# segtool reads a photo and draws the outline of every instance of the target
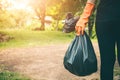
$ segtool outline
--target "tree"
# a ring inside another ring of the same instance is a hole
[[[45,21],[44,18],[45,20],[45,15],[49,15],[52,16],[56,21],[57,19],[57,25],[55,26],[58,26],[59,20],[63,18],[67,12],[72,12],[74,14],[79,11],[80,12],[81,12],[86,0],[85,1],[83,0],[82,1],[78,0],[31,0],[31,4],[37,15],[41,21],[41,28],[40,26],[41,30],[44,30],[44,25]]]
[[[26,23],[26,22],[30,16],[32,14],[30,13],[24,9],[18,9],[10,8],[14,5],[11,3],[7,1],[9,0],[0,0],[0,28],[8,28],[23,27]]]
[[[80,7],[84,5],[78,0],[52,0],[53,3],[51,4],[53,5],[50,5],[48,4],[49,7],[47,7],[46,13],[47,11],[47,15],[51,15],[56,21],[56,29],[58,29],[58,25],[60,20],[63,19],[65,19],[65,16],[67,12],[72,12],[74,14],[78,13],[76,12],[81,12],[82,11],[82,7]],[[50,1],[51,1],[51,0],[47,0]],[[51,2],[47,2],[49,3]]]
[[[46,0],[31,0],[29,4],[31,5],[36,13],[36,14],[41,22],[41,25],[39,29],[42,30],[46,29],[45,28],[45,21],[46,7]]]
[[[6,0],[0,0],[0,28],[4,28],[9,27],[9,28],[14,26],[15,24],[16,26],[15,20],[12,18],[10,12],[9,14],[9,10],[8,12],[7,9],[10,5],[8,1]]]
[[[54,27],[56,30],[58,30],[58,25],[59,25],[59,22],[63,17],[62,17],[63,16],[63,13],[61,9],[61,3],[62,3],[62,0],[59,1],[59,0],[58,1],[55,0],[54,3],[52,3],[52,5],[50,5],[50,2],[48,2],[47,6],[49,6],[49,7],[47,7],[46,15],[52,16],[54,20],[56,21],[56,24],[55,27]],[[50,1],[50,0],[49,0]]]

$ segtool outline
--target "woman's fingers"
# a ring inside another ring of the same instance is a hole
[[[84,32],[85,28],[83,27],[81,27],[81,34],[84,35]]]
[[[77,36],[85,34],[84,33],[84,27],[76,27],[76,34]]]

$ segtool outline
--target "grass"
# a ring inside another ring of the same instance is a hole
[[[36,31],[20,30],[1,30],[0,32],[2,32],[9,35],[10,36],[15,38],[7,42],[4,42],[0,43],[0,48],[4,48],[17,47],[23,47],[38,46],[48,45],[57,44],[64,44],[69,42],[73,39],[74,35],[74,33],[65,33],[58,31]]]
[[[2,71],[4,72],[0,72],[0,80],[30,80],[30,79],[20,75],[20,74],[14,72],[6,71]]]
[[[115,77],[116,75],[120,75],[120,68],[119,67],[115,67],[114,72]]]
[[[15,38],[7,42],[4,42],[0,43],[0,48],[2,49],[7,48],[22,47],[40,46],[56,44],[66,44],[70,42],[71,42],[75,35],[73,34],[75,33],[65,33],[58,31],[36,31],[20,30],[0,30],[0,32],[2,32],[12,37],[13,37]],[[25,76],[18,74],[20,73],[12,72],[7,70],[3,70],[1,71],[0,69],[0,80],[30,80],[30,79],[25,77]],[[120,75],[120,68],[115,67],[114,72],[114,76]],[[96,39],[92,39],[93,42],[95,42],[98,40]]]
[[[20,74],[16,72],[12,72],[6,69],[5,65],[2,65],[1,63],[0,68],[0,80],[31,80],[27,77],[25,77],[25,76]]]
[[[50,45],[55,44],[53,45],[58,44],[64,44],[70,42],[71,42],[71,41],[74,37],[74,33],[68,33],[68,34],[58,31],[36,31],[20,30],[0,30],[0,32],[1,32],[10,36],[11,37],[12,37],[14,38],[8,41],[9,42],[4,42],[0,43],[0,49],[11,48],[20,47],[24,47],[39,46]],[[15,72],[12,72],[8,70],[1,70],[2,68],[0,67],[0,80],[31,80],[28,78],[24,77],[24,76],[19,74]]]
[[[4,33],[10,36],[11,37],[13,37],[13,39],[9,40],[11,41],[5,42],[0,43],[0,49],[10,48],[21,47],[27,47],[40,46],[49,45],[64,44],[70,43],[73,39],[75,35],[74,33],[65,33],[58,31],[37,31],[21,30],[0,30],[0,32]],[[29,78],[23,77],[25,76],[18,74],[20,73],[12,72],[7,70],[3,70],[1,71],[0,69],[0,80],[30,80]]]

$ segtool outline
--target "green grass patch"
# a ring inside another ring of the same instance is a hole
[[[114,73],[115,77],[116,75],[120,75],[120,68],[119,67],[115,67],[114,69]]]
[[[0,80],[32,80],[27,77],[16,72],[12,72],[8,70],[6,66],[1,64],[0,67]]]
[[[6,71],[2,71],[4,72],[0,72],[0,80],[29,80],[31,79],[24,77],[26,76],[22,76],[19,74],[14,72]]]
[[[65,33],[58,31],[37,31],[21,30],[1,30],[0,32],[7,34],[12,37],[13,37],[13,39],[7,42],[4,42],[0,43],[0,48],[4,48],[17,47],[23,47],[38,46],[48,45],[55,44],[62,44],[70,42],[74,37],[74,33]]]

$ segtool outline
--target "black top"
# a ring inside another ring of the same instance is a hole
[[[109,21],[116,20],[120,20],[120,0],[100,0],[100,2],[97,9],[97,16],[96,20],[99,21]]]

